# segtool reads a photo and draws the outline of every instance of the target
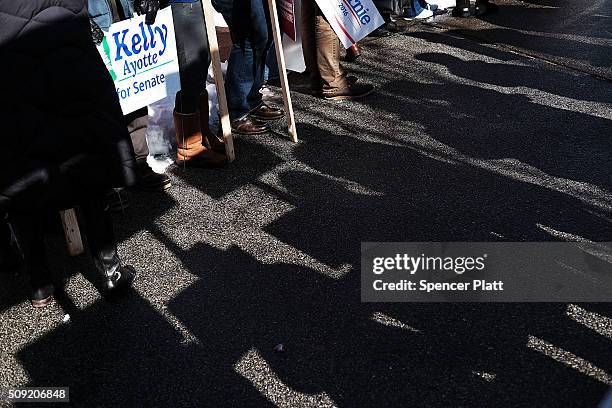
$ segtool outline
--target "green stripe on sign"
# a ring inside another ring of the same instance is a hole
[[[118,82],[121,82],[128,79],[135,78],[140,75],[152,70],[159,68],[170,63],[174,62],[174,60],[172,60],[164,63],[151,68],[145,70],[140,72],[136,75],[135,76],[131,76],[125,77],[119,80]]]

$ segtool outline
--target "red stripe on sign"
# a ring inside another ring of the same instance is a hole
[[[355,12],[350,5],[346,0],[342,0],[343,2],[350,11],[354,17],[354,18],[357,22],[360,27],[361,25],[360,21],[359,19]]]
[[[343,32],[346,36],[353,44],[356,43],[350,35],[342,24],[338,19],[339,18],[335,17],[337,23]]]

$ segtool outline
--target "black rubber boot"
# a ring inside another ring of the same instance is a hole
[[[112,224],[112,220],[103,196],[101,198],[88,200],[88,202],[80,206],[85,220],[87,231],[87,238],[97,271],[102,275],[102,282],[100,290],[103,297],[109,300],[115,300],[127,294],[129,291],[136,274],[134,269],[128,266],[122,266],[121,261],[118,255]]]
[[[136,275],[135,270],[129,266],[122,266],[115,245],[105,250],[101,250],[94,254],[94,261],[96,268],[103,276],[103,281],[101,291],[102,296],[108,300],[116,300],[126,295],[130,290]]]

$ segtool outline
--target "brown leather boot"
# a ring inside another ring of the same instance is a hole
[[[202,132],[200,121],[200,113],[183,114],[179,113],[174,110],[173,115],[176,132],[177,144],[177,164],[198,167],[212,168],[224,166],[227,163],[226,156],[218,153],[203,144]]]
[[[201,129],[203,137],[203,144],[211,149],[216,152],[225,155],[225,144],[223,138],[216,135],[211,132],[209,125],[209,116],[208,93],[205,89],[200,95],[200,121]],[[221,125],[219,122],[219,128]],[[218,134],[222,134],[219,131]]]

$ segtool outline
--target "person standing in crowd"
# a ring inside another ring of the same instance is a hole
[[[180,73],[181,89],[176,96],[174,113],[173,113],[178,145],[177,158],[179,163],[201,167],[220,167],[226,164],[225,148],[223,139],[212,133],[209,126],[209,117],[208,94],[206,88],[206,77],[211,60],[201,0],[168,0],[171,7],[174,22]]]
[[[1,83],[0,116],[4,136],[0,149],[0,216],[7,220],[15,236],[25,269],[30,276],[32,305],[40,307],[50,304],[54,290],[53,278],[47,266],[43,236],[43,224],[48,213],[56,216],[59,209],[80,205],[87,234],[87,239],[96,269],[101,275],[101,292],[106,298],[115,299],[128,291],[135,276],[133,268],[122,265],[117,250],[112,223],[104,198],[109,188],[135,184],[137,169],[132,144],[125,124],[113,82],[93,43],[86,4],[83,0],[0,1],[0,76],[12,79]]]
[[[227,23],[232,37],[233,43],[229,58],[226,79],[226,89],[230,119],[233,133],[248,135],[264,134],[270,130],[266,122],[281,119],[284,115],[283,110],[269,106],[264,102],[260,91],[264,82],[264,73],[266,58],[272,43],[272,37],[269,12],[266,0],[215,0],[212,5],[220,12]]]
[[[146,106],[135,111],[125,115],[124,119],[132,140],[138,166],[138,176],[136,187],[140,188],[147,191],[162,191],[171,187],[171,181],[166,175],[155,173],[147,163],[147,159],[149,152],[146,136],[146,132],[148,125],[148,110]],[[102,33],[96,35],[95,31],[99,29],[107,32],[111,24],[132,17],[134,10],[134,5],[137,8],[140,1],[136,0],[136,4],[131,0],[88,0],[88,9],[94,35],[94,40],[101,42],[103,37]]]
[[[145,23],[150,25],[154,23],[156,15],[160,8],[171,5],[174,24],[180,73],[181,89],[176,95],[173,114],[177,143],[177,163],[197,167],[211,168],[224,166],[227,162],[223,140],[211,132],[209,122],[208,94],[206,90],[206,77],[211,60],[201,0],[169,0],[161,2],[157,0],[134,0],[134,9],[137,14],[146,14]]]
[[[306,68],[310,75],[311,89],[318,95],[331,100],[354,99],[365,97],[373,91],[374,87],[369,84],[360,84],[355,77],[348,77],[345,70],[340,66],[341,50],[341,45],[337,36],[314,0],[302,0],[301,26],[302,32],[302,44]]]

